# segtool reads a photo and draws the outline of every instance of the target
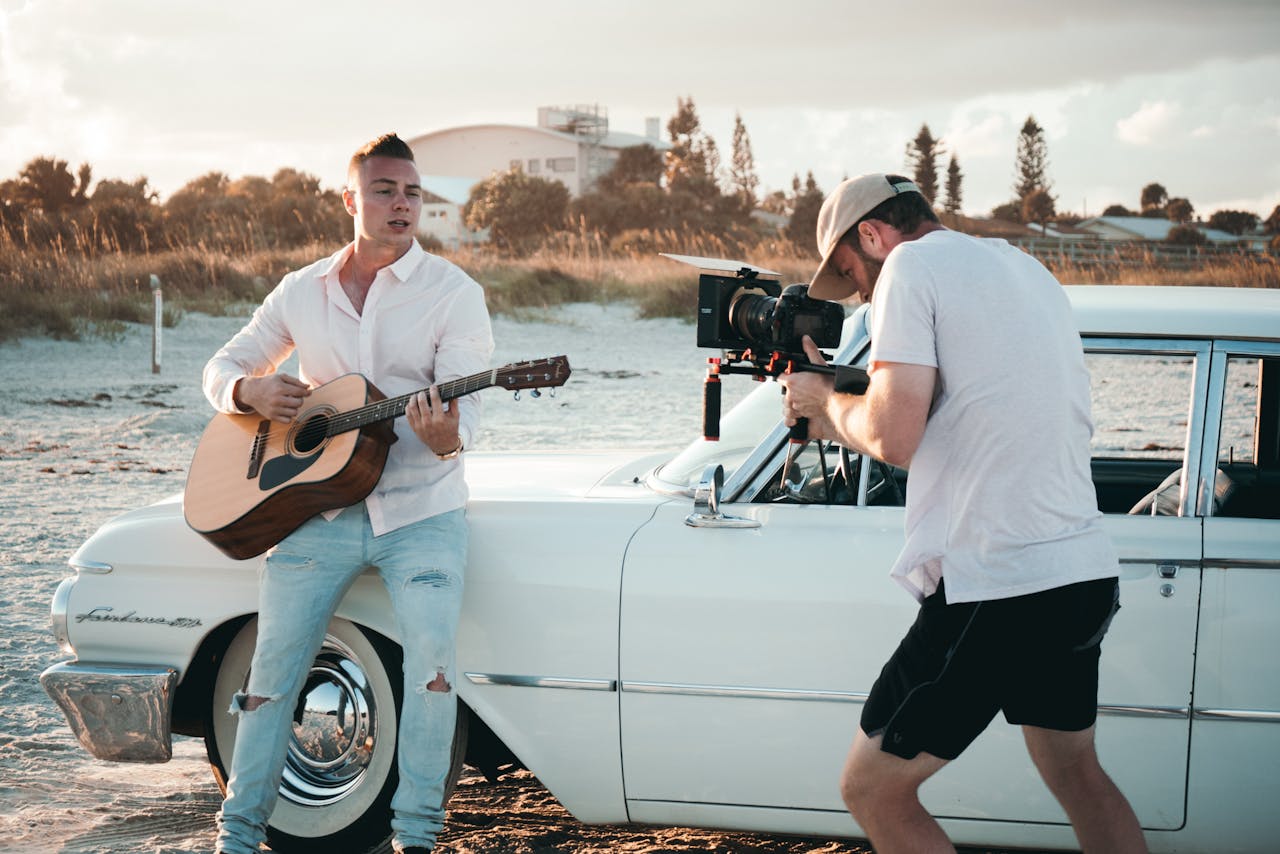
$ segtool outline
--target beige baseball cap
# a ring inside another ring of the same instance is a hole
[[[860,220],[880,204],[902,193],[912,192],[920,193],[919,188],[909,180],[892,181],[885,173],[871,173],[842,181],[825,200],[819,213],[816,231],[817,244],[823,260],[809,286],[809,296],[816,299],[835,300],[844,299],[853,293],[854,283],[830,266],[832,257],[841,237]]]

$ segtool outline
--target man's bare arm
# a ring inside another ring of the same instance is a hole
[[[935,367],[882,361],[876,365],[865,395],[853,395],[834,392],[830,378],[812,372],[800,372],[779,378],[786,389],[784,417],[789,426],[802,416],[810,420],[809,438],[832,439],[845,446],[900,467],[908,467],[923,435],[933,398],[938,373]],[[820,362],[821,355],[813,347],[810,358]],[[807,353],[811,347],[806,340]]]

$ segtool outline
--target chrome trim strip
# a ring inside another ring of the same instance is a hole
[[[688,696],[731,697],[735,698],[852,703],[864,703],[869,695],[859,692],[831,691],[804,689],[779,689],[637,681],[622,681],[621,691],[634,693]],[[1250,721],[1280,723],[1280,711],[1205,709],[1191,709],[1187,707],[1135,706],[1100,704],[1097,709],[1100,716]],[[515,675],[466,672],[465,676],[474,684],[578,690],[611,691],[620,690],[616,680]]]
[[[102,574],[107,574],[113,572],[113,565],[103,562],[73,558],[69,562],[70,567],[79,573]]]
[[[1098,713],[1102,715],[1120,717],[1169,718],[1189,718],[1192,710],[1188,707],[1131,706],[1098,704]]]
[[[622,690],[626,692],[691,696],[708,696],[762,699],[863,703],[868,698],[866,693],[801,689],[778,689],[633,681],[622,681]]]
[[[467,672],[463,674],[475,685],[498,685],[516,687],[528,687],[604,691],[617,691],[617,684],[616,680],[533,676],[506,674],[494,674]]]
[[[1224,558],[1213,558],[1203,560],[1204,569],[1242,569],[1246,568],[1267,569],[1280,569],[1280,559],[1252,559]]]
[[[869,695],[861,692],[830,691],[803,689],[773,689],[730,686],[628,681],[624,680],[620,686],[623,692],[688,696],[731,697],[735,698],[854,703],[864,703]],[[1111,716],[1124,716],[1158,718],[1190,718],[1191,710],[1187,707],[1162,707],[1099,705],[1099,714]]]
[[[69,637],[69,621],[68,612],[70,595],[78,577],[73,575],[67,577],[62,580],[56,590],[51,603],[51,631],[59,648],[68,654],[75,655],[75,651]]]
[[[1174,565],[1180,568],[1184,567],[1189,568],[1199,568],[1203,562],[1198,558],[1171,559],[1165,559],[1146,557],[1139,558],[1121,558],[1117,561],[1122,565],[1150,565],[1154,567],[1160,565]]]
[[[1246,710],[1216,709],[1208,709],[1196,708],[1193,713],[1193,718],[1197,720],[1225,720],[1276,723],[1280,723],[1280,711]]]

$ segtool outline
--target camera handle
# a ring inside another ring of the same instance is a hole
[[[718,441],[720,437],[720,419],[722,386],[719,374],[720,358],[708,358],[709,368],[704,383],[703,414],[703,436],[705,441]]]

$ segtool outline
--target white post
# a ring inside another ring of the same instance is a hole
[[[163,316],[161,283],[159,277],[155,274],[150,274],[150,285],[153,293],[154,307],[152,348],[152,374],[160,374],[161,364],[161,333]]]

